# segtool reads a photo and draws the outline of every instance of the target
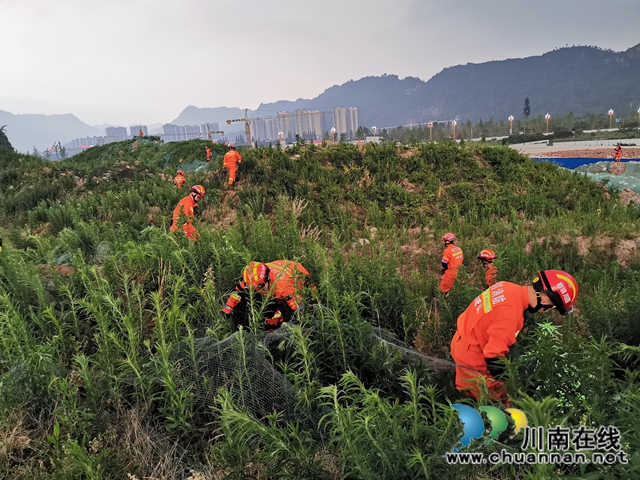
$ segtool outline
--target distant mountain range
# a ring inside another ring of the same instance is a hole
[[[623,52],[613,52],[594,47],[571,47],[558,49],[540,56],[464,65],[446,68],[426,82],[414,77],[400,79],[395,75],[368,77],[331,87],[315,98],[262,104],[249,116],[269,116],[280,110],[294,110],[298,108],[329,110],[336,106],[357,106],[360,124],[382,127],[458,118],[463,121],[494,120],[506,120],[510,114],[521,119],[526,96],[530,99],[531,115],[543,115],[548,112],[558,116],[573,112],[576,116],[592,113],[605,115],[611,107],[620,115],[626,115],[640,107],[640,44]],[[187,123],[191,117],[186,110],[178,117]],[[189,113],[204,109],[189,107]]]
[[[0,126],[6,125],[6,133],[13,147],[21,152],[30,152],[35,146],[40,150],[48,148],[59,141],[64,143],[74,138],[98,135],[104,135],[104,131],[88,125],[71,114],[54,115],[22,114],[15,115],[9,112],[0,110]]]
[[[304,108],[308,109],[329,110],[336,106],[357,106],[360,124],[382,128],[397,125],[457,118],[461,121],[504,120],[510,115],[521,118],[525,96],[530,98],[531,115],[564,115],[572,111],[577,116],[591,113],[604,114],[612,107],[618,115],[626,115],[640,107],[640,44],[623,52],[613,52],[595,47],[581,46],[558,49],[539,56],[456,66],[444,69],[426,82],[416,77],[399,78],[395,75],[368,77],[331,87],[313,99],[284,100],[271,103],[263,103],[254,111],[249,112],[250,118],[275,115],[279,111],[291,111]],[[74,138],[91,135],[104,135],[103,131],[82,122],[73,115],[14,115],[0,110],[0,126],[7,125],[7,135],[16,149],[23,151],[51,146],[55,141],[66,142]],[[188,106],[172,123],[182,125],[218,122],[221,129],[229,132],[242,131],[241,124],[226,125],[225,120],[244,117],[244,109],[227,107],[203,108]]]

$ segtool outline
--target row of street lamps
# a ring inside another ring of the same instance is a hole
[[[614,114],[614,110],[613,109],[609,109],[608,114],[610,118],[610,128],[612,128],[612,119]],[[640,106],[637,111],[638,115],[638,121],[640,125]]]
[[[546,123],[546,133],[549,134],[549,122],[552,116],[548,113],[544,116]],[[509,128],[509,134],[512,135],[512,128],[514,119],[513,115],[509,115],[508,119],[510,127]],[[454,141],[456,138],[456,131],[457,121],[453,120],[451,124],[453,128],[453,135]],[[433,122],[428,122],[429,133],[429,140],[432,141],[432,136]],[[614,109],[609,109],[608,113],[610,118],[610,128],[612,128],[612,120],[614,112]],[[331,130],[332,139],[334,139],[336,131],[334,126]],[[373,126],[372,128],[374,136],[376,135],[377,126]],[[638,109],[638,121],[640,125],[640,106]],[[279,132],[280,141],[283,139],[283,133]]]
[[[548,112],[544,117],[546,121],[546,133],[549,133],[549,123],[551,116]],[[514,119],[513,115],[509,115],[508,120],[510,125],[509,130],[509,134],[512,135],[512,127]],[[456,139],[456,132],[455,134],[457,124],[456,120],[452,120],[453,132],[453,138]],[[610,119],[610,128],[612,128],[612,121],[614,110],[610,109],[608,112]],[[428,126],[430,131],[430,142],[432,139],[432,131],[433,123],[429,122]],[[638,121],[640,125],[640,106],[637,111],[638,115]]]

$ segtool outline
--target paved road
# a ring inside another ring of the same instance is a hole
[[[510,146],[525,155],[544,156],[551,152],[574,150],[587,150],[610,149],[613,157],[613,147],[619,142],[627,144],[635,144],[640,147],[640,137],[633,139],[623,139],[591,141],[557,142],[555,142],[553,146],[549,146],[545,143],[538,143],[516,144]],[[623,153],[625,149],[623,146]]]

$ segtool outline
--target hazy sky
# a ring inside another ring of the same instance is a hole
[[[0,109],[16,113],[73,113],[88,124],[123,124],[167,122],[173,119],[188,105],[203,107],[231,106],[256,109],[260,102],[315,97],[334,84],[385,73],[418,77],[426,81],[447,66],[537,55],[567,45],[594,45],[620,51],[640,43],[640,0],[379,0],[239,0],[0,0]]]

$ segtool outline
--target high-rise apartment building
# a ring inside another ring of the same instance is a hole
[[[322,113],[317,110],[295,110],[295,121],[297,134],[305,138],[312,140],[322,139],[323,131]]]
[[[163,141],[168,142],[181,141],[180,127],[176,125],[172,124],[164,124],[163,127],[163,133],[162,137]]]
[[[183,135],[185,140],[189,140],[197,138],[201,138],[201,133],[200,126],[196,125],[186,125],[182,127],[181,127]]]
[[[338,137],[343,134],[348,138],[352,138],[359,126],[358,119],[358,114],[357,107],[333,107],[333,121]]]
[[[278,118],[272,117],[267,117],[263,118],[250,119],[250,128],[252,139],[253,141],[266,142],[277,140],[279,124]]]
[[[258,141],[258,142],[267,140],[267,133],[264,120],[260,118],[256,118],[254,119],[250,119],[250,132],[252,141]]]
[[[190,140],[198,138],[206,138],[206,132],[203,136],[199,125],[190,125],[180,126],[172,124],[165,124],[163,127],[163,133],[161,137],[164,142],[170,142]]]
[[[139,136],[139,133],[141,130],[144,136],[148,136],[148,131],[147,126],[143,125],[134,125],[129,127],[130,135],[130,136],[135,137]]]
[[[291,113],[285,112],[278,112],[277,117],[278,132],[276,133],[282,132],[285,140],[292,141],[295,139],[296,131],[295,121],[295,117]]]
[[[348,107],[346,116],[347,122],[347,130],[350,134],[352,138],[359,127],[358,116],[358,112],[357,107]]]
[[[336,131],[337,138],[339,139],[342,134],[347,135],[347,131],[346,108],[344,107],[333,107],[333,127],[335,127]]]
[[[105,133],[107,137],[116,137],[127,138],[127,131],[125,127],[121,127],[120,126],[116,127],[108,127],[105,129]]]

